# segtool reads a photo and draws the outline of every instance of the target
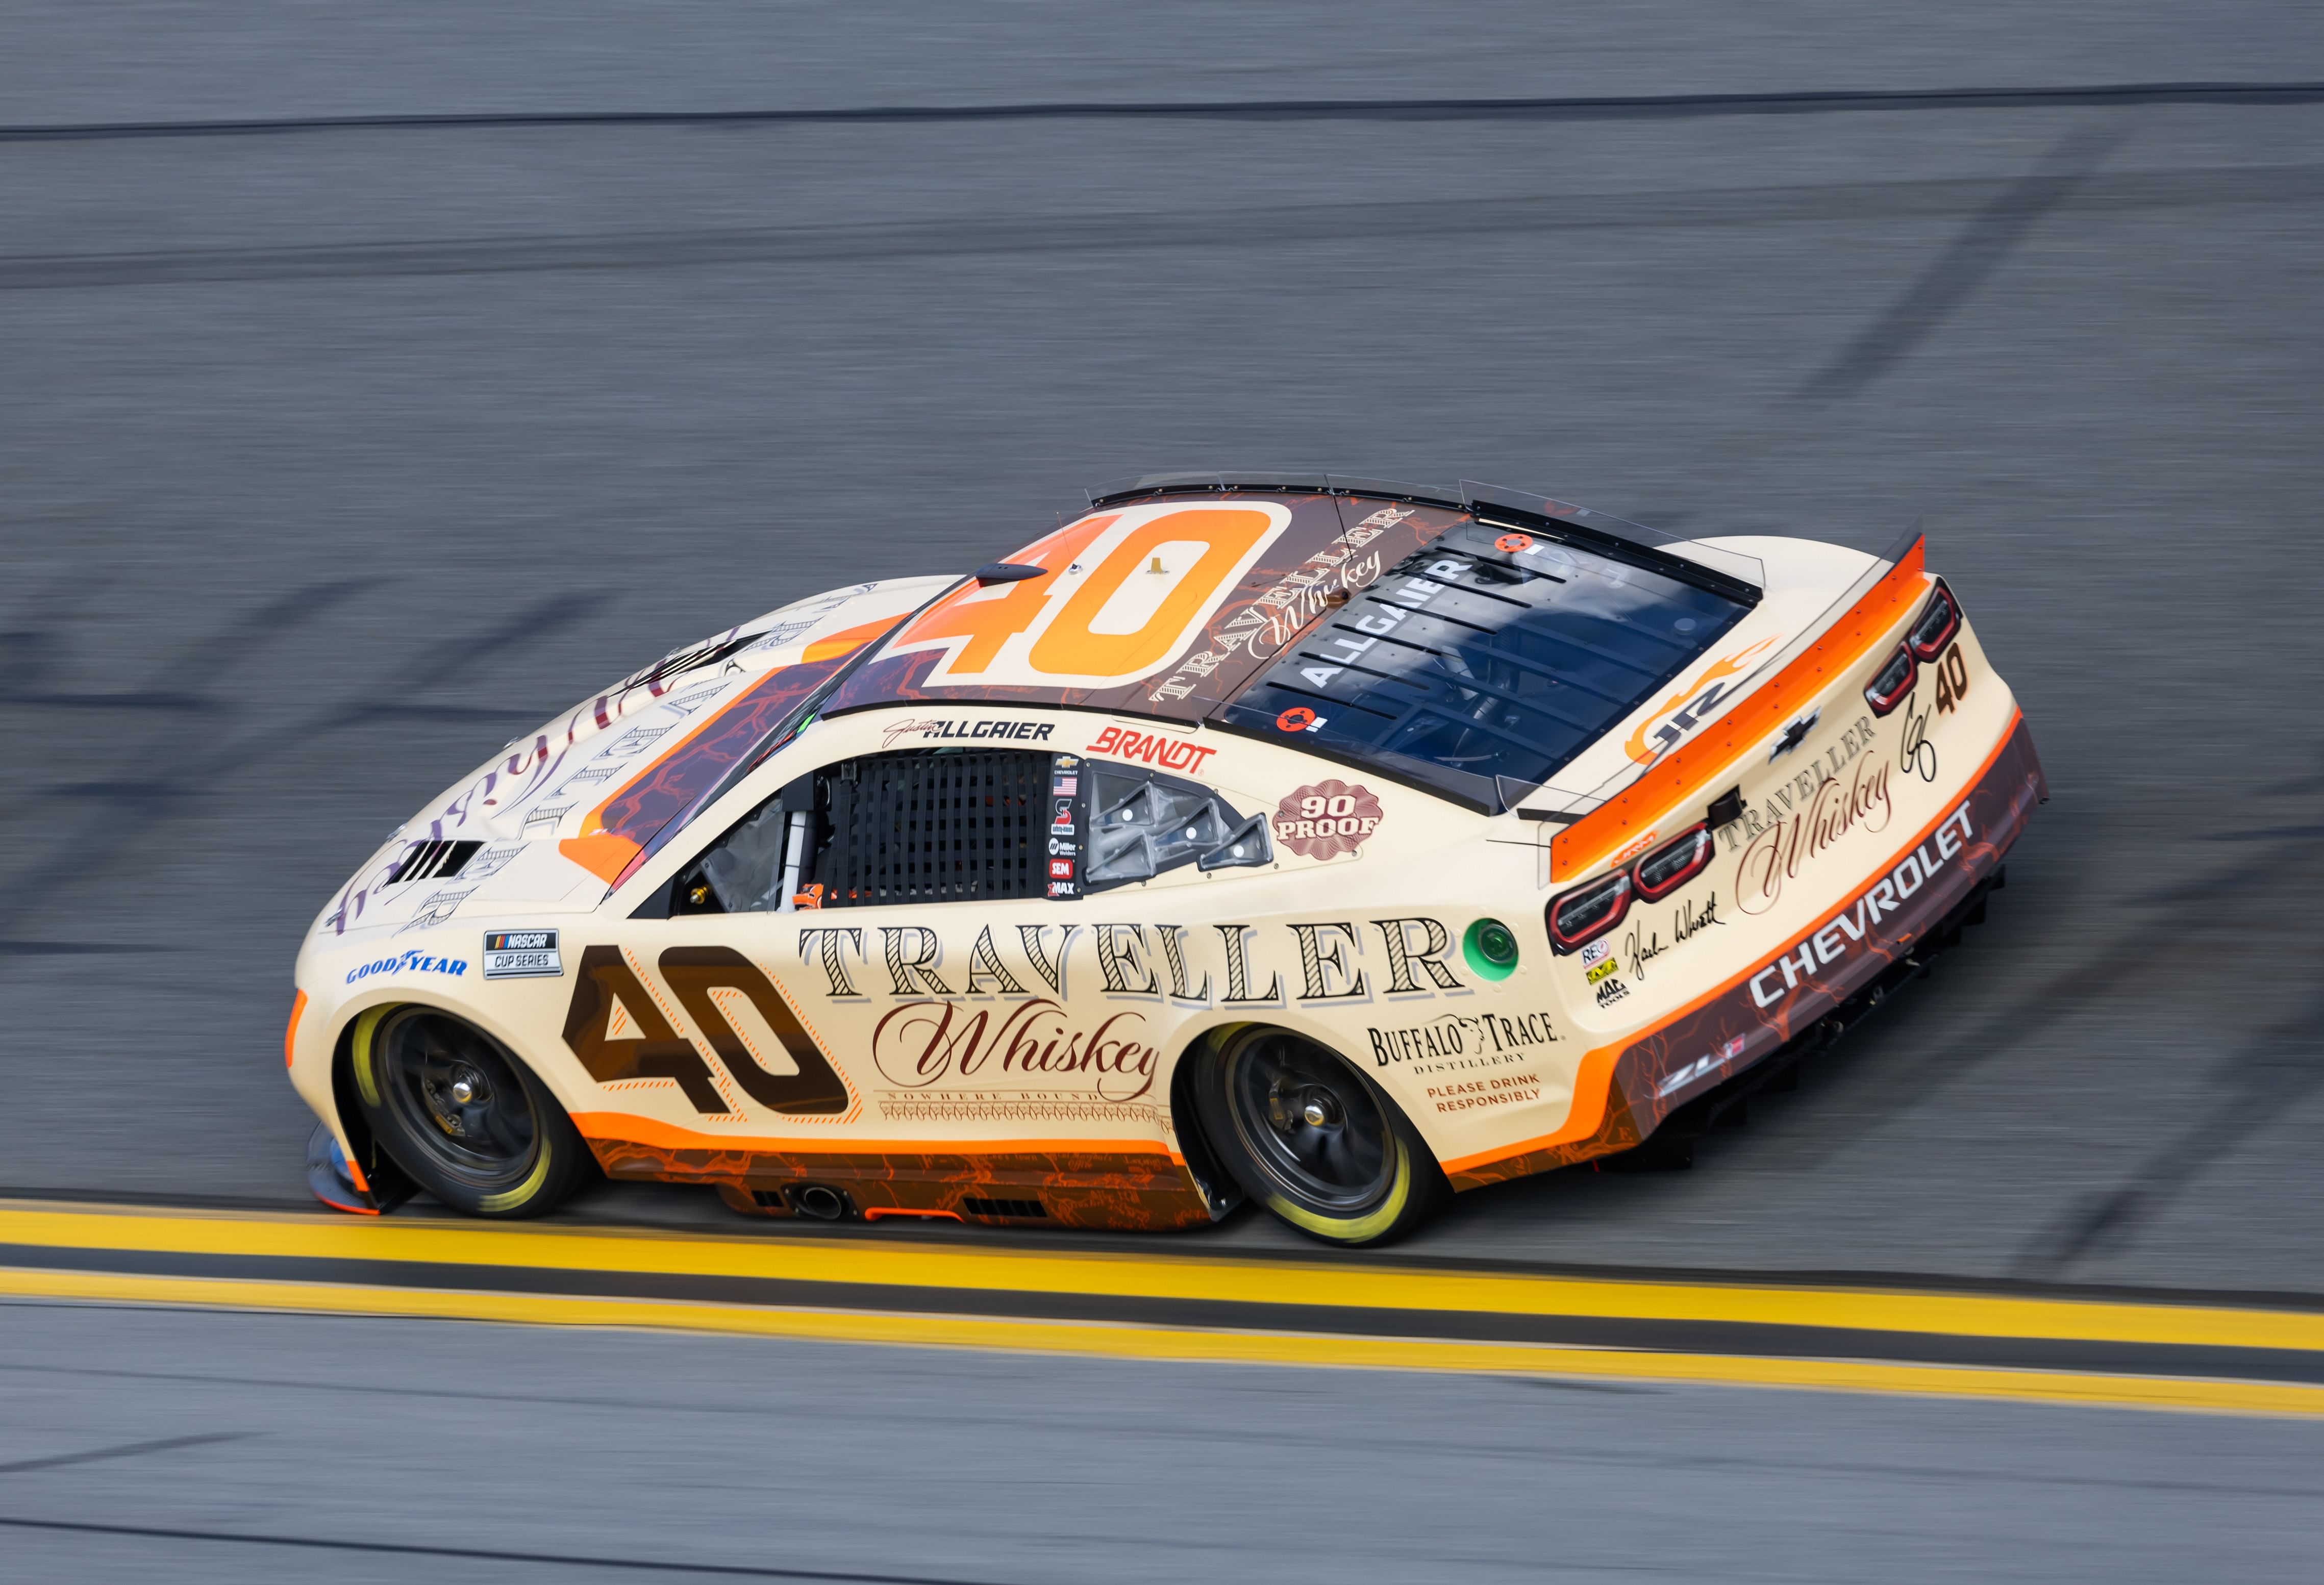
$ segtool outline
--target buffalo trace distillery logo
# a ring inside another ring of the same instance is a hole
[[[1314,859],[1330,859],[1344,852],[1353,852],[1375,832],[1383,816],[1376,797],[1365,787],[1331,779],[1298,788],[1281,801],[1272,821],[1276,842],[1294,852]]]
[[[896,1007],[881,1018],[873,1033],[872,1058],[881,1075],[899,1088],[922,1091],[950,1083],[991,1085],[1006,1074],[1080,1083],[1105,1102],[1123,1103],[1138,1100],[1151,1091],[1159,1051],[1145,1040],[1145,1017],[1137,1011],[1117,1012],[1092,1029],[1072,1029],[1064,1008],[1053,1000],[1039,998],[1008,1009],[964,1009],[956,1002],[927,999]]]

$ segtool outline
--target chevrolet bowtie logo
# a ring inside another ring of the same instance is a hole
[[[1820,707],[1786,725],[1779,738],[1773,746],[1769,757],[1770,763],[1798,747],[1814,727],[1820,718]]]

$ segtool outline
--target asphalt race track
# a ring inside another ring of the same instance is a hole
[[[503,741],[679,642],[800,595],[870,576],[954,570],[1006,553],[1098,481],[1158,467],[1277,463],[1552,493],[1683,533],[1791,532],[1877,548],[1925,516],[1934,567],[2019,693],[2054,795],[2009,866],[1989,923],[1689,1173],[1571,1173],[1467,1195],[1398,1258],[1424,1261],[2324,1301],[2324,15],[2310,6],[14,7],[0,23],[0,1195],[300,1210],[306,1120],[278,1065],[302,929],[383,832]],[[799,1568],[997,1582],[1224,1575],[1288,1533],[1331,1533],[1278,1578],[1406,1579],[1540,1566],[1740,1577],[2313,1577],[2313,1425],[1729,1388],[1507,1389],[1496,1380],[1090,1359],[1050,1364],[793,1341],[530,1334],[417,1321],[0,1308],[0,1518],[410,1538],[445,1523],[365,1506],[245,1505],[346,1447],[316,1423],[388,1413],[381,1467],[422,1482],[442,1445],[638,1441],[649,1489],[678,1491],[692,1466],[667,1450],[700,1442],[722,1491],[780,1493],[708,1547],[702,1492],[607,1495],[615,1464],[511,1495],[504,1553],[771,1557],[778,1535],[802,1534]],[[0,1543],[52,1573],[134,1578],[177,1556],[176,1543],[19,1530]],[[562,1219],[749,1233],[706,1193],[602,1191]],[[1176,1253],[1334,1260],[1253,1215],[1174,1241]],[[1138,1497],[1038,1507],[1010,1531],[964,1482],[1088,1496],[1116,1451]],[[532,1407],[494,1414],[411,1361],[448,1348]],[[761,1404],[787,1445],[738,1462],[707,1415]],[[335,1559],[339,1578],[463,1577],[412,1553]],[[321,1555],[196,1553],[219,1579],[310,1570]],[[241,1439],[46,1473],[43,1461],[202,1435]],[[858,1482],[942,1488],[865,1551],[887,1511]],[[559,1401],[562,1369],[596,1373],[610,1415]],[[190,1465],[213,1484],[132,1501],[141,1480]]]

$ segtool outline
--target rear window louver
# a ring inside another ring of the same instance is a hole
[[[484,844],[479,841],[438,841],[418,843],[398,863],[387,880],[390,884],[456,876]]]

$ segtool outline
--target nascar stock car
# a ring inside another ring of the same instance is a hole
[[[1367,1243],[1408,1230],[1452,1193],[1591,1159],[1691,1128],[1853,1019],[1976,918],[2045,785],[2022,714],[1914,532],[1884,557],[1787,537],[1682,539],[1558,502],[1468,485],[1442,494],[1357,479],[1159,475],[1093,495],[1090,511],[975,576],[887,579],[813,596],[678,650],[506,747],[398,830],[323,909],[300,953],[285,1059],[318,1118],[309,1180],[327,1203],[374,1213],[418,1192],[480,1216],[538,1214],[591,1176],[707,1184],[745,1213],[1154,1230],[1206,1226],[1248,1197],[1319,1239]]]

